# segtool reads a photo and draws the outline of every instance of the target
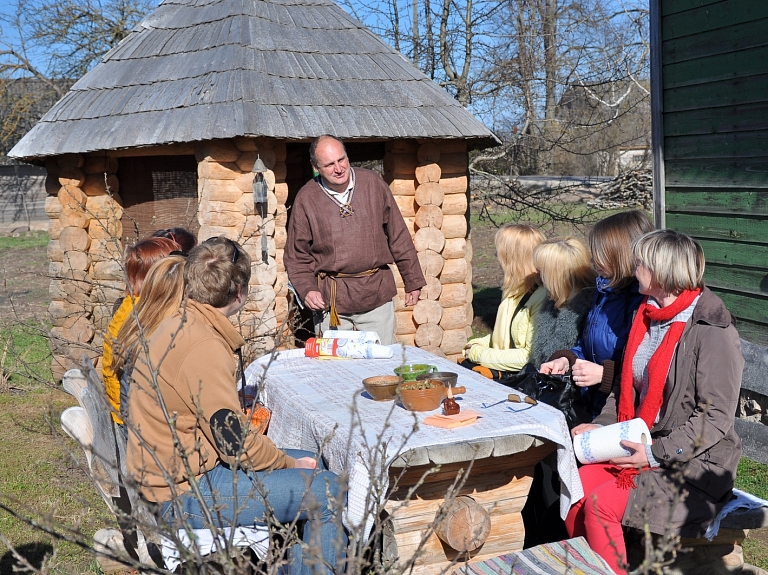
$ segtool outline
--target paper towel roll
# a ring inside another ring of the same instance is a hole
[[[365,343],[371,343],[380,344],[381,342],[379,335],[374,331],[337,330],[328,329],[323,334],[323,338],[342,338],[357,341],[361,341]]]
[[[631,451],[624,448],[621,444],[622,439],[638,443],[647,444],[651,441],[650,433],[643,419],[637,418],[626,421],[598,428],[588,432],[578,435],[574,439],[574,451],[577,458],[581,463],[598,463],[608,461],[613,458],[631,455]]]

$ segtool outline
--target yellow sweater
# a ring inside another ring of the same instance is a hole
[[[512,320],[512,314],[523,296],[506,297],[501,303],[497,311],[497,315],[493,333],[481,338],[477,338],[469,341],[467,345],[472,345],[468,353],[468,358],[472,361],[489,368],[507,371],[518,371],[528,362],[534,330],[536,326],[536,317],[547,297],[547,290],[540,286],[529,299],[525,305]]]
[[[116,339],[120,329],[132,311],[139,298],[138,296],[133,298],[126,296],[110,321],[107,332],[104,339],[102,363],[102,374],[107,396],[112,407],[112,417],[115,422],[119,424],[124,423],[120,417],[120,384],[119,379],[113,368],[113,356],[112,343]]]

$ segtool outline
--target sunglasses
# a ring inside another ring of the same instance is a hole
[[[169,256],[181,256],[186,258],[189,254],[186,252],[178,250],[174,250],[169,253]]]
[[[233,255],[231,261],[234,265],[240,257],[240,250],[237,245],[234,241],[226,237],[222,236],[217,237],[212,237],[207,239],[202,243],[213,243],[215,240],[222,239],[226,240],[233,248]]]

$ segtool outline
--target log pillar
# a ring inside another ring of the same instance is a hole
[[[55,379],[60,380],[66,370],[78,366],[81,356],[85,355],[99,363],[103,341],[103,333],[109,321],[112,301],[124,291],[120,238],[121,232],[122,202],[119,195],[119,183],[116,177],[117,161],[104,155],[97,157],[78,154],[66,154],[46,162],[48,174],[46,181],[46,212],[51,219],[49,227],[50,242],[48,247],[51,303],[49,308],[52,324],[50,344],[53,355],[52,370]]]
[[[402,140],[387,143],[384,161],[385,176],[413,238],[427,285],[422,291],[420,300],[414,308],[404,307],[404,285],[396,269],[394,274],[399,292],[395,301],[396,317],[396,336],[399,342],[420,347],[453,360],[458,358],[471,332],[472,313],[471,302],[471,248],[468,249],[468,159],[465,141],[416,140]]]
[[[198,216],[200,224],[199,240],[203,241],[210,237],[223,235],[241,243],[252,258],[249,298],[243,309],[233,320],[247,341],[246,355],[252,359],[273,349],[276,344],[277,328],[288,311],[287,278],[283,262],[286,233],[286,203],[287,198],[285,144],[264,138],[237,138],[231,141],[204,142],[197,147],[199,202]],[[269,191],[263,219],[254,202],[252,188],[254,175],[251,170],[258,156],[269,170],[264,175]],[[262,260],[262,235],[267,237],[268,262]]]

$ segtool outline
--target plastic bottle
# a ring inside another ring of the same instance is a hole
[[[364,342],[342,338],[309,338],[305,345],[305,357],[338,357],[360,359],[375,359],[380,358],[384,359],[391,358],[393,354],[392,349],[388,346]]]

